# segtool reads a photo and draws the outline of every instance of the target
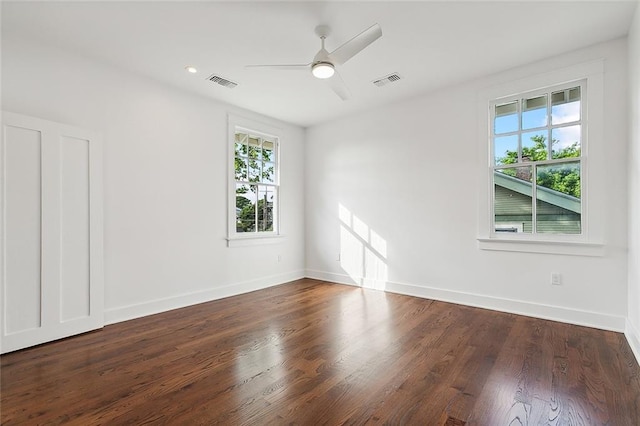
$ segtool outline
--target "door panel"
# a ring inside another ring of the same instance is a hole
[[[2,117],[3,124],[0,169],[3,221],[2,258],[5,273],[1,275],[2,297],[0,321],[1,337],[0,352],[4,353],[102,327],[104,322],[103,305],[102,192],[102,156],[100,139],[90,132],[61,124],[5,112]]]
[[[41,135],[40,131],[11,126],[5,126],[5,142],[3,156],[5,163],[5,237],[6,252],[5,259],[5,286],[4,290],[6,314],[6,332],[17,333],[41,327],[41,171]]]
[[[60,190],[61,198],[60,235],[61,239],[60,276],[61,308],[60,317],[61,321],[65,321],[90,316],[90,240],[89,228],[90,224],[89,191],[89,141],[75,138],[63,137],[61,141],[61,186]]]

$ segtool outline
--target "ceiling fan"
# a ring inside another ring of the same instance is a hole
[[[246,65],[250,68],[267,68],[281,70],[310,70],[313,76],[320,79],[324,79],[328,81],[331,88],[342,100],[347,100],[350,96],[347,87],[337,72],[336,65],[342,65],[376,40],[382,36],[382,31],[380,25],[376,23],[329,53],[325,48],[325,40],[330,33],[330,28],[325,25],[320,25],[315,28],[315,33],[321,38],[321,48],[314,57],[312,62],[304,64],[274,65]]]

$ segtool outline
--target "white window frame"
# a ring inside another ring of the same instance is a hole
[[[603,256],[603,238],[604,222],[602,201],[597,206],[590,202],[596,193],[600,198],[605,193],[604,182],[605,156],[603,138],[603,105],[604,101],[603,84],[604,63],[601,59],[496,85],[483,90],[478,94],[479,140],[479,170],[481,177],[479,185],[478,222],[478,241],[479,249],[577,255]],[[496,232],[494,225],[494,211],[493,166],[494,162],[492,120],[491,107],[499,100],[550,92],[559,87],[567,87],[572,84],[582,85],[581,148],[581,182],[582,234],[540,234]]]
[[[587,152],[587,124],[582,111],[587,109],[588,101],[586,80],[568,82],[563,84],[493,100],[489,104],[490,112],[491,132],[490,141],[490,152],[495,153],[495,137],[516,136],[521,140],[522,135],[531,132],[540,133],[543,129],[547,134],[547,154],[550,155],[552,148],[552,133],[553,129],[579,125],[581,129],[581,138],[580,142],[581,156],[577,157],[560,159],[548,159],[540,161],[520,161],[516,163],[507,165],[497,165],[492,160],[490,166],[493,170],[490,174],[492,181],[492,188],[495,184],[495,171],[507,168],[524,167],[531,167],[533,178],[531,187],[532,191],[532,234],[539,234],[536,230],[538,221],[537,214],[538,187],[535,183],[536,169],[541,166],[578,162],[580,166],[581,186],[585,186],[582,177],[587,174],[585,157]],[[569,123],[553,124],[550,119],[545,126],[541,126],[534,129],[522,129],[522,123],[523,112],[521,108],[522,100],[546,96],[547,100],[547,114],[551,115],[551,93],[566,90],[579,86],[581,93],[580,99],[581,109],[580,119]],[[494,134],[495,107],[507,103],[517,102],[518,130],[501,134]],[[586,232],[585,228],[586,224],[582,219],[584,212],[583,205],[584,197],[581,197],[580,203],[581,211],[581,235]],[[495,196],[491,203],[491,217],[495,219]],[[496,229],[498,224],[494,222],[490,234],[495,238],[497,233]],[[518,149],[518,159],[522,154],[522,140]],[[553,234],[557,236],[572,235],[578,234],[561,234]],[[546,233],[544,238],[549,237]],[[572,236],[570,240],[576,238]]]
[[[281,130],[274,126],[244,117],[229,114],[228,119],[228,224],[227,240],[228,247],[246,246],[250,245],[279,243],[282,237],[280,230],[280,208],[281,204],[280,191],[280,173],[281,163],[280,159],[281,139]],[[274,140],[276,145],[275,154],[275,182],[268,185],[273,187],[275,191],[275,203],[273,211],[273,231],[237,232],[236,227],[236,190],[235,167],[235,137],[237,130],[262,138]]]

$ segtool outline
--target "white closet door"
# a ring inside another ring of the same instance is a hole
[[[1,333],[0,354],[99,328],[104,324],[103,304],[102,167],[101,143],[96,134],[69,126],[3,111],[0,168],[2,227],[2,235],[0,259],[1,301],[0,325]]]

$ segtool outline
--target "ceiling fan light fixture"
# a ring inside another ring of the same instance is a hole
[[[331,77],[334,75],[335,71],[333,64],[326,62],[318,62],[312,66],[312,74],[317,78],[322,79],[326,79]]]

